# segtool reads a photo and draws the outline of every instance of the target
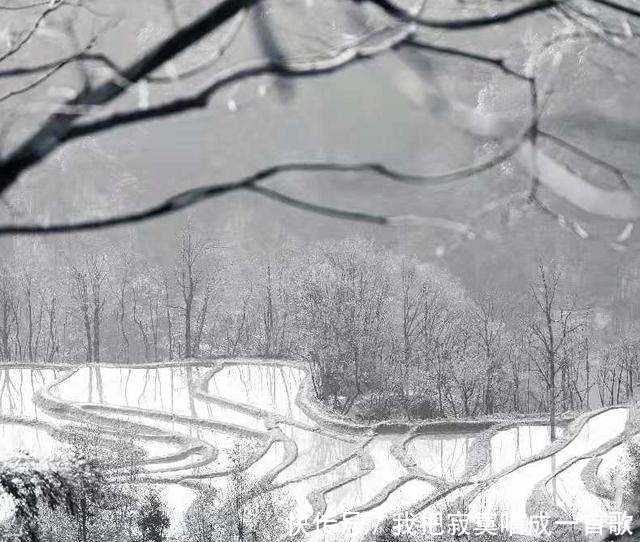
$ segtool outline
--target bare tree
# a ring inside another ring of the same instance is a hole
[[[121,354],[128,363],[131,359],[131,347],[127,329],[126,320],[128,311],[127,306],[127,298],[130,292],[130,284],[131,280],[130,273],[130,266],[129,262],[125,260],[123,268],[114,292],[116,303],[114,314],[120,336],[122,340],[121,349]]]
[[[246,464],[252,454],[256,453],[256,446],[236,444],[230,452],[232,467],[228,485],[221,492],[203,492],[185,516],[185,542],[268,542],[272,541],[293,542],[301,540],[302,535],[292,535],[287,532],[285,525],[280,518],[289,516],[293,507],[290,498],[282,491],[266,491],[267,487],[263,480],[253,478],[246,469]]]
[[[487,294],[477,303],[478,307],[475,318],[476,324],[476,339],[483,355],[484,359],[483,365],[486,376],[484,386],[484,412],[493,413],[496,408],[496,381],[499,376],[500,356],[502,352],[502,337],[505,330],[504,317],[497,305],[497,294],[493,294]]]
[[[15,294],[15,284],[7,270],[2,268],[0,271],[0,315],[1,319],[0,324],[0,342],[2,357],[3,361],[9,361],[13,359],[11,338],[12,332],[18,325],[15,319],[17,301]]]
[[[72,284],[72,296],[75,301],[84,332],[86,344],[86,361],[99,363],[101,359],[101,339],[102,317],[107,299],[103,289],[107,278],[107,273],[105,259],[98,257],[88,257],[82,267],[72,266],[71,270]]]
[[[212,247],[210,242],[196,236],[189,226],[181,236],[176,266],[176,278],[181,304],[179,308],[183,315],[183,357],[190,358],[199,355],[200,343],[209,308],[209,300],[212,284],[212,269],[206,266],[212,263],[206,261]]]
[[[76,302],[79,312],[85,335],[86,345],[86,361],[90,363],[94,360],[93,351],[93,344],[91,324],[90,310],[89,289],[87,283],[87,278],[84,272],[74,267],[71,272],[72,274],[72,296]]]
[[[536,313],[528,326],[532,336],[532,346],[538,355],[533,358],[540,375],[546,384],[548,401],[551,439],[556,439],[556,422],[557,376],[563,365],[563,349],[567,348],[569,342],[573,337],[583,326],[582,320],[578,318],[575,302],[562,297],[559,291],[561,280],[561,272],[540,265],[538,271],[538,279],[536,285],[531,287],[531,296],[535,305]]]

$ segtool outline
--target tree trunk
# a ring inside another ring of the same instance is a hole
[[[550,391],[549,403],[550,417],[549,416],[550,424],[550,438],[553,442],[556,438],[556,403],[555,399],[556,395],[555,376],[555,356],[551,353],[549,357]]]

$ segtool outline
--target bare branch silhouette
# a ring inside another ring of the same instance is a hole
[[[122,71],[122,77],[111,79],[95,88],[86,89],[64,104],[68,107],[75,108],[85,106],[103,105],[113,101],[125,92],[127,86],[122,84],[122,79],[131,84],[137,82],[222,25],[241,11],[256,4],[259,0],[224,0],[190,24],[179,30]],[[34,134],[7,157],[0,165],[0,193],[13,184],[22,172],[40,161],[57,147],[60,139],[64,137],[78,117],[78,113],[63,112],[51,115]]]
[[[317,214],[338,218],[384,225],[433,225],[459,232],[465,228],[451,221],[427,217],[409,216],[385,216],[328,207],[303,201],[274,190],[263,187],[261,183],[279,175],[290,173],[329,172],[338,173],[363,173],[374,174],[392,181],[413,184],[417,183],[442,182],[443,176],[426,176],[409,174],[394,170],[384,165],[372,163],[352,164],[328,163],[286,163],[265,168],[237,181],[207,185],[187,190],[172,196],[160,203],[138,211],[109,217],[92,219],[70,223],[65,222],[45,224],[17,224],[0,226],[0,236],[14,234],[47,234],[64,233],[94,230],[141,222],[179,211],[208,200],[241,190],[249,190],[291,206],[311,211]],[[447,174],[446,180],[454,179],[454,174]]]
[[[360,1],[367,1],[379,7],[396,19],[428,28],[443,29],[453,31],[458,31],[504,24],[538,13],[548,11],[567,0],[537,0],[510,10],[494,15],[452,19],[431,19],[415,15],[404,9],[390,0],[356,0]]]
[[[31,26],[18,41],[14,44],[5,52],[0,55],[0,63],[10,58],[20,51],[27,43],[29,43],[46,18],[62,7],[66,5],[64,0],[54,0],[56,1],[46,3],[48,7],[35,19]]]
[[[0,195],[24,173],[68,142],[146,121],[159,120],[207,107],[215,95],[235,84],[268,75],[287,88],[293,78],[308,79],[320,77],[401,49],[411,49],[444,58],[450,57],[495,69],[515,81],[527,84],[531,95],[531,118],[522,130],[507,115],[477,111],[445,94],[429,72],[429,79],[419,65],[407,61],[407,68],[422,78],[424,85],[422,103],[465,133],[499,144],[490,158],[447,173],[413,175],[395,171],[383,164],[287,164],[270,167],[238,181],[216,184],[182,192],[151,208],[123,215],[66,224],[28,224],[2,227],[0,234],[19,233],[32,234],[87,230],[147,220],[235,190],[245,189],[289,205],[326,215],[389,225],[389,217],[324,207],[263,186],[261,181],[287,171],[358,171],[405,183],[434,185],[469,178],[510,160],[526,172],[531,181],[531,202],[536,202],[538,186],[545,186],[580,209],[607,217],[630,220],[640,216],[640,204],[631,193],[626,175],[621,169],[556,136],[540,131],[538,124],[551,90],[539,92],[535,73],[546,54],[562,43],[585,39],[603,43],[631,58],[636,54],[623,46],[628,32],[600,22],[597,15],[570,0],[535,0],[493,13],[445,19],[427,17],[424,2],[410,10],[390,0],[349,0],[357,5],[367,2],[381,9],[386,23],[373,31],[357,17],[362,32],[343,47],[327,51],[308,61],[289,60],[268,9],[249,11],[266,5],[259,0],[223,0],[182,28],[172,1],[164,2],[176,29],[166,38],[123,68],[106,53],[93,51],[97,36],[75,53],[56,60],[29,66],[11,66],[0,70],[0,79],[37,74],[38,78],[0,96],[0,103],[37,88],[69,64],[98,63],[111,71],[108,80],[92,88],[86,71],[84,88],[56,109],[32,134],[0,161]],[[504,25],[538,14],[550,14],[578,30],[553,35],[530,57],[533,66],[519,72],[508,56],[497,56],[444,44],[421,32],[426,28],[455,32]],[[111,111],[110,106],[135,85],[143,82],[168,84],[202,74],[215,67],[236,40],[250,15],[254,32],[265,58],[237,65],[210,76],[210,80],[197,91],[153,104],[146,102],[139,109]],[[539,149],[540,136],[615,175],[624,190],[605,190],[575,174]],[[204,38],[225,30],[214,53],[192,68],[162,76],[156,72]],[[48,4],[18,42],[0,57],[0,61],[16,54],[31,38],[48,15],[64,5],[76,5],[62,0]],[[589,0],[595,4],[633,17],[636,10],[610,0]],[[45,4],[35,3],[6,9],[34,9]]]

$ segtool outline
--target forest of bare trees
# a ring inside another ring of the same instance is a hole
[[[302,248],[289,248],[262,261],[230,262],[221,248],[189,227],[176,239],[174,263],[163,267],[126,255],[101,253],[74,260],[70,255],[55,287],[26,273],[3,268],[0,321],[1,355],[2,362],[61,363],[133,363],[240,355],[295,358],[310,366],[315,396],[340,413],[376,420],[401,415],[408,418],[465,417],[499,413],[563,412],[629,401],[640,377],[640,346],[631,334],[613,339],[595,331],[591,309],[583,307],[560,264],[541,264],[517,297],[490,290],[471,293],[442,268],[391,252],[365,239],[322,243]]]

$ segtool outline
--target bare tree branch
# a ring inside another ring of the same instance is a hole
[[[84,55],[93,48],[105,29],[95,34],[83,48],[77,53],[46,65],[46,70],[42,69],[31,71],[23,70],[22,73],[16,73],[16,75],[26,75],[32,73],[37,73],[45,71],[42,75],[31,82],[0,97],[0,102],[5,101],[11,98],[25,93],[37,87],[42,83],[54,75],[67,65],[77,60],[81,61]],[[0,78],[2,78],[2,73],[0,70]],[[16,72],[21,69],[17,68]],[[111,27],[108,24],[107,28]]]
[[[407,23],[412,23],[424,27],[458,31],[504,24],[538,13],[547,11],[568,0],[537,0],[493,16],[484,16],[454,19],[432,19],[414,15],[395,3],[391,0],[355,0],[358,2],[367,1],[379,7],[392,17]]]
[[[124,86],[129,86],[134,83],[127,80],[124,74],[124,69],[104,53],[90,53],[89,51],[95,43],[89,43],[82,51],[57,60],[32,66],[19,66],[0,70],[0,79],[35,74],[51,70],[61,65],[65,65],[72,62],[91,62],[100,64],[111,70],[118,80],[122,82]],[[184,80],[203,73],[215,66],[217,62],[223,57],[235,40],[247,19],[246,13],[241,12],[237,15],[232,27],[222,40],[218,48],[207,60],[196,66],[170,76],[150,75],[144,76],[142,80],[152,83],[174,83],[179,80]]]
[[[590,0],[594,3],[605,6],[620,12],[636,17],[640,17],[640,10],[635,9],[631,7],[621,4],[612,0]]]
[[[418,10],[409,10],[389,0],[352,0],[359,4],[363,1],[376,5],[391,16],[391,21],[383,28],[366,35],[349,46],[307,62],[288,62],[268,20],[256,19],[258,37],[269,58],[248,63],[218,74],[198,92],[150,107],[112,113],[82,122],[82,117],[108,106],[135,84],[142,82],[170,82],[201,73],[213,66],[235,40],[247,17],[247,10],[262,0],[223,0],[190,24],[180,29],[125,68],[118,67],[106,54],[89,52],[95,39],[80,52],[56,61],[35,66],[0,70],[0,78],[40,73],[35,81],[0,97],[0,102],[33,89],[71,62],[99,62],[114,72],[109,80],[94,88],[86,87],[49,117],[36,132],[0,162],[0,194],[29,169],[66,142],[144,121],[160,119],[206,107],[215,95],[228,86],[254,77],[269,76],[285,81],[295,78],[310,78],[332,73],[352,64],[369,60],[379,55],[405,48],[458,58],[486,65],[529,85],[532,103],[531,122],[510,144],[505,141],[515,124],[499,114],[481,113],[441,95],[443,113],[470,134],[500,142],[503,150],[484,162],[455,171],[433,175],[414,175],[398,172],[380,164],[286,164],[267,168],[239,181],[206,186],[180,193],[151,208],[121,216],[93,219],[73,224],[17,225],[0,228],[0,234],[19,233],[48,233],[88,230],[147,220],[235,190],[245,189],[296,207],[327,215],[388,225],[389,217],[330,208],[300,200],[258,184],[281,172],[300,171],[368,172],[398,182],[418,184],[444,183],[472,176],[513,158],[532,178],[532,202],[537,202],[536,191],[538,184],[543,184],[578,207],[601,215],[631,219],[640,216],[639,204],[630,194],[628,182],[620,169],[554,136],[538,131],[538,121],[542,114],[534,75],[522,73],[508,65],[507,59],[433,43],[417,33],[420,28],[435,28],[454,31],[500,25],[558,8],[554,13],[582,26],[584,30],[554,37],[543,46],[544,52],[560,41],[586,37],[607,38],[607,30],[591,29],[592,16],[573,5],[570,0],[535,0],[498,14],[449,20],[427,18]],[[567,167],[554,161],[538,149],[538,134],[615,174],[625,189],[617,191],[604,190],[573,174]],[[168,77],[155,75],[156,70],[235,17],[236,21],[214,55],[199,66]],[[48,13],[64,4],[64,0],[58,0],[40,15],[28,33],[1,60],[13,54],[29,40]],[[627,7],[609,0],[591,0],[595,3],[627,13]],[[173,2],[166,4],[173,11]]]
[[[75,232],[102,229],[120,225],[137,223],[179,211],[205,201],[239,190],[250,190],[294,207],[305,209],[315,213],[333,217],[385,225],[430,225],[451,230],[458,233],[465,233],[469,226],[448,220],[414,216],[398,216],[392,217],[337,209],[306,202],[258,185],[271,178],[284,173],[317,172],[329,172],[346,173],[363,172],[374,173],[398,182],[415,182],[419,180],[427,182],[429,178],[394,171],[385,166],[377,164],[303,163],[288,163],[268,167],[237,181],[209,185],[191,189],[172,196],[159,204],[142,210],[110,217],[93,219],[71,223],[35,224],[19,224],[0,226],[0,236],[12,234],[49,234]]]
[[[66,4],[63,0],[56,0],[53,2],[49,2],[47,7],[37,18],[28,30],[9,50],[2,54],[0,54],[0,62],[3,62],[17,53],[30,41],[46,18],[51,14]]]
[[[382,43],[378,43],[372,46],[362,46],[343,49],[326,58],[306,62],[285,64],[267,60],[261,60],[238,68],[234,68],[220,75],[210,84],[196,94],[152,107],[119,113],[94,121],[74,125],[59,139],[60,143],[134,123],[162,118],[206,107],[213,96],[225,87],[246,79],[267,75],[283,78],[303,78],[316,77],[332,73],[352,63],[366,61],[389,51],[407,47],[460,57],[488,64],[499,69],[505,73],[524,81],[530,81],[527,77],[508,67],[503,59],[485,56],[466,51],[434,45],[415,37],[413,29],[409,28],[392,36]],[[517,149],[512,147],[487,164],[470,168],[468,173],[456,172],[442,176],[442,181],[474,174],[505,160]]]
[[[126,81],[133,83],[137,82],[206,36],[229,20],[241,11],[255,4],[260,0],[224,0],[190,24],[176,32],[124,70],[122,75]],[[57,147],[79,115],[63,111],[50,116],[36,132],[0,164],[0,193],[14,183],[22,172],[40,161]],[[118,79],[112,79],[95,88],[86,89],[64,105],[72,107],[103,105],[112,101],[124,93],[126,89]]]
[[[543,137],[569,150],[573,153],[587,160],[592,163],[601,167],[613,173],[624,188],[630,190],[630,185],[623,170],[616,166],[583,150],[579,147],[566,141],[558,136],[552,134],[539,129],[538,134]]]
[[[33,9],[37,7],[41,7],[46,6],[50,4],[49,0],[44,1],[32,3],[24,5],[18,6],[13,6],[1,5],[0,10],[5,11],[21,11],[26,10]]]
[[[40,76],[33,81],[17,89],[10,91],[3,95],[0,95],[0,103],[8,100],[16,96],[26,93],[31,90],[37,87],[51,77],[57,73],[65,66],[69,63],[68,62],[64,62],[57,65],[44,74]]]

